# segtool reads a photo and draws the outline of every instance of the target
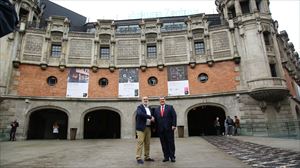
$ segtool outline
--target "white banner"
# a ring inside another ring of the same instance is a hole
[[[168,95],[170,96],[185,95],[189,95],[189,84],[188,80],[183,80],[185,81],[168,81]]]
[[[88,92],[89,74],[89,69],[81,68],[70,68],[69,74],[68,75],[67,86],[67,90],[66,97],[87,98],[88,96]]]
[[[138,69],[136,68],[127,68],[123,69],[119,69],[119,97],[138,97],[139,95],[139,86]]]
[[[187,95],[191,94],[189,92],[189,84],[188,80],[187,67],[184,65],[181,65],[177,66],[169,66],[168,69],[168,95],[170,96]]]

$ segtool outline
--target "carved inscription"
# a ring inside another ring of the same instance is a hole
[[[116,45],[117,51],[117,64],[120,65],[127,65],[138,64],[139,62],[139,51],[140,45],[139,40],[136,39],[132,40],[127,39],[125,40],[118,40]]]
[[[165,55],[187,55],[186,40],[187,39],[183,36],[180,37],[168,38],[167,37],[164,41]]]
[[[91,59],[92,45],[92,40],[75,39],[72,39],[70,42],[69,57],[90,57]]]
[[[215,51],[230,50],[228,34],[226,31],[224,31],[220,32],[212,33],[211,37],[213,46],[214,53]]]
[[[231,53],[229,49],[228,51],[214,52],[213,57],[214,58],[218,58],[231,57]]]
[[[29,54],[37,54],[41,55],[42,52],[43,38],[42,36],[30,35],[29,34],[26,38],[25,46],[24,51],[24,53]]]

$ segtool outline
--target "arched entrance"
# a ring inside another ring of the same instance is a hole
[[[104,109],[100,110],[97,110],[87,113],[84,118],[84,139],[109,139],[107,138],[113,139],[120,138],[120,130],[121,128],[120,115],[116,112],[110,110]]]
[[[188,113],[188,130],[189,136],[199,136],[212,135],[216,135],[216,130],[214,126],[214,122],[217,116],[219,119],[221,127],[221,132],[224,132],[224,128],[225,112],[222,108],[216,106],[208,105],[200,105],[202,106],[195,107],[191,109]]]
[[[55,137],[53,134],[53,125],[56,121],[59,127],[59,133],[58,138],[61,139],[67,139],[68,121],[68,115],[64,112],[60,110],[56,109],[46,108],[48,109],[43,109],[37,110],[31,113],[29,119],[29,125],[27,133],[27,139],[54,139]]]

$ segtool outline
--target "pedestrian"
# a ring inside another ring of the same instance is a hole
[[[240,129],[240,121],[238,117],[236,116],[234,116],[234,120],[235,118],[234,123],[234,134],[235,136],[240,135],[238,133],[238,129]]]
[[[19,124],[16,119],[11,123],[10,137],[10,141],[15,141],[16,140],[15,136],[17,128],[18,126],[19,128]]]
[[[53,134],[55,139],[59,139],[59,126],[57,122],[56,121],[53,125]]]
[[[164,157],[163,162],[168,162],[171,158],[171,162],[175,162],[175,150],[174,133],[177,123],[177,118],[176,113],[172,105],[165,104],[165,99],[164,97],[160,97],[159,102],[160,100],[160,106],[155,109],[154,114],[155,119],[156,129],[160,138],[160,140]]]
[[[215,121],[214,122],[214,126],[216,130],[216,135],[219,136],[220,134],[220,126],[219,117],[216,117]]]
[[[136,114],[136,132],[137,136],[136,155],[136,159],[138,164],[143,164],[144,162],[141,157],[143,157],[142,156],[143,146],[144,148],[144,160],[147,161],[153,161],[155,160],[150,157],[150,149],[151,129],[151,122],[155,121],[154,120],[154,118],[151,114],[151,112],[148,106],[148,97],[143,97],[142,99],[142,103],[137,107]]]
[[[227,132],[226,130],[227,133],[227,137],[228,135],[232,136],[233,132],[234,123],[233,118],[232,120],[230,116],[227,116],[226,120],[225,121],[225,122],[227,126]]]

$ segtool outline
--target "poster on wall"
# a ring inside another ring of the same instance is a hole
[[[66,97],[83,98],[87,98],[88,96],[88,91],[89,73],[89,69],[85,68],[70,68],[68,75],[67,84],[67,90]]]
[[[119,69],[119,97],[138,97],[139,95],[139,86],[138,69],[136,68],[126,68],[122,69]]]
[[[168,95],[171,96],[185,95],[189,95],[189,84],[188,80],[187,67],[183,65],[181,66],[169,66],[168,69]]]

